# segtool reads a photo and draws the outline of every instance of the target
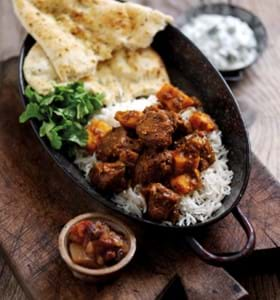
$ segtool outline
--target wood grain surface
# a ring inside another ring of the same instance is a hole
[[[234,0],[233,3],[238,4],[255,12],[262,20],[268,29],[269,39],[269,45],[267,50],[264,55],[254,67],[247,71],[243,81],[233,86],[234,93],[236,94],[247,121],[250,126],[250,134],[253,150],[279,181],[280,178],[280,165],[278,161],[280,142],[278,138],[279,127],[278,84],[278,67],[280,60],[278,51],[279,47],[279,37],[280,27],[279,22],[280,2],[277,0],[268,0],[264,1],[252,0],[244,1],[238,0]],[[265,259],[266,265],[258,269],[259,264],[253,263],[232,271],[235,277],[239,278],[250,292],[252,299],[280,299],[280,285],[279,274],[276,267],[271,264],[267,257]],[[24,295],[11,274],[2,258],[0,261],[0,291],[1,299],[24,299]],[[140,1],[164,10],[176,16],[188,7],[191,2],[196,5],[199,1],[154,0]],[[275,238],[271,230],[267,238],[273,245]],[[252,196],[259,191],[255,189],[251,193]],[[268,209],[265,205],[265,198],[263,198],[264,209]],[[11,75],[10,81],[14,80]],[[16,97],[16,93],[11,95]],[[250,270],[245,270],[247,266]],[[264,173],[259,171],[260,175]]]

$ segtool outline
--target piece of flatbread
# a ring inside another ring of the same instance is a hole
[[[44,95],[52,91],[54,86],[60,82],[59,78],[55,71],[55,70],[50,61],[42,49],[39,44],[36,43],[31,49],[27,55],[25,59],[23,68],[24,72],[25,79],[31,87],[32,87],[39,93]]]
[[[61,80],[76,80],[87,74],[94,72],[97,64],[97,58],[95,53],[90,48],[85,46],[84,43],[69,32],[65,31],[63,27],[59,25],[55,18],[52,16],[44,13],[35,7],[31,1],[27,0],[14,0],[14,4],[15,10],[22,24],[25,28],[40,44],[51,61],[56,70],[57,73]],[[55,1],[40,1],[46,3]]]
[[[127,2],[123,3],[112,0],[13,0],[15,10],[18,17],[25,28],[35,39],[41,46],[53,65],[61,81],[74,81],[94,73],[98,62],[110,59],[113,52],[122,49],[142,49],[147,48],[151,44],[154,37],[157,32],[164,29],[168,23],[172,22],[172,18],[156,10],[136,4]]]
[[[104,104],[108,105],[123,101],[127,101],[137,97],[155,94],[161,87],[165,83],[169,82],[169,78],[164,65],[159,55],[151,48],[144,49],[132,50],[122,49],[114,53],[113,57],[106,61],[99,63],[95,73],[81,79],[85,84],[86,88],[95,92],[104,93],[105,97]],[[52,91],[57,84],[66,84],[60,80],[52,64],[39,44],[35,44],[28,53],[24,63],[24,75],[27,82],[32,87],[40,94],[46,94]]]

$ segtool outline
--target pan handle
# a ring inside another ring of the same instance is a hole
[[[247,218],[240,209],[239,207],[235,207],[232,211],[234,216],[245,231],[247,237],[247,241],[245,245],[239,252],[233,254],[227,253],[229,254],[216,254],[212,253],[207,250],[192,236],[187,236],[187,240],[190,246],[199,257],[206,262],[212,265],[219,266],[223,266],[228,263],[234,262],[239,259],[251,253],[254,248],[256,238],[254,229],[252,225]]]

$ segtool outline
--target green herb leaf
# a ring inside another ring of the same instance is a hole
[[[34,90],[29,86],[27,86],[25,90],[25,95],[30,101],[34,96]]]
[[[40,112],[40,108],[38,104],[34,103],[29,103],[26,107],[25,111],[20,115],[19,120],[20,123],[24,123],[30,119],[33,118],[35,118],[39,120],[42,120],[43,118],[42,114]]]
[[[49,122],[43,122],[40,128],[39,135],[40,133],[40,137],[44,137],[44,136],[48,135],[55,126],[55,123],[51,121]]]
[[[47,136],[50,142],[52,147],[57,150],[61,149],[62,145],[62,139],[60,135],[57,132],[64,128],[61,126],[55,126],[55,123],[52,121],[48,122],[43,122],[42,126],[40,128],[40,136],[42,137]]]
[[[55,95],[51,95],[53,94],[46,96],[45,96],[40,103],[40,105],[45,106],[49,106],[55,99],[56,98]]]
[[[52,147],[56,150],[60,150],[62,146],[62,140],[61,136],[59,136],[58,132],[55,130],[51,130],[48,135],[49,136],[47,136],[50,142]]]
[[[70,141],[82,147],[85,147],[87,143],[88,135],[86,129],[83,127],[78,123],[74,123],[72,126],[66,127],[66,128],[63,135],[63,139]]]
[[[85,90],[83,82],[75,82],[70,84],[56,86],[52,92],[47,95],[40,95],[28,85],[25,91],[25,96],[28,98],[29,102],[24,113],[20,117],[20,121],[21,123],[25,122],[31,118],[35,118],[42,122],[40,129],[40,136],[42,137],[46,136],[49,140],[52,147],[58,150],[65,144],[73,153],[73,145],[78,145],[82,147],[86,146],[88,137],[85,127],[91,115],[102,107],[102,102],[104,98],[104,95],[95,93]]]

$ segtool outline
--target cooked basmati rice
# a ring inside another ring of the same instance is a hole
[[[113,199],[114,202],[125,211],[133,215],[140,217],[142,217],[142,214],[146,212],[147,211],[147,207],[145,199],[141,193],[140,190],[141,186],[137,185],[136,187],[132,188],[131,187],[124,191],[116,195]]]
[[[227,156],[228,152],[222,144],[221,133],[218,129],[208,134],[208,138],[212,146],[215,153],[216,159],[215,163],[201,174],[202,183],[203,187],[190,195],[183,196],[179,206],[180,217],[176,225],[183,226],[189,226],[198,222],[202,222],[210,218],[222,205],[222,201],[226,195],[230,194],[231,189],[230,184],[234,173],[228,167],[228,161]],[[112,200],[119,207],[127,213],[140,217],[147,211],[147,205],[145,199],[140,192],[141,185],[133,188],[130,188],[114,196]],[[137,110],[142,111],[147,107],[157,102],[155,95],[148,98],[136,99],[126,102],[115,104],[114,106],[103,108],[99,114],[93,117],[103,120],[115,128],[120,125],[114,118],[116,111]],[[96,162],[96,155],[89,156],[83,151],[77,151],[75,163],[85,174],[87,179],[90,170]],[[196,109],[190,108],[181,113],[182,118],[187,120]],[[164,224],[171,224],[169,221]]]
[[[121,111],[134,110],[138,111],[142,111],[147,107],[156,103],[157,102],[157,98],[153,95],[152,95],[147,98],[134,99],[130,101],[117,103],[111,106],[101,109],[100,113],[95,115],[94,116],[95,119],[103,120],[113,127],[117,127],[121,125],[119,123],[114,117],[116,113],[116,112]]]
[[[76,158],[74,162],[78,167],[81,171],[83,171],[87,180],[89,180],[89,175],[90,171],[96,162],[97,161],[95,153],[94,153],[90,156],[89,157],[88,153],[82,150],[77,150],[76,153]]]

